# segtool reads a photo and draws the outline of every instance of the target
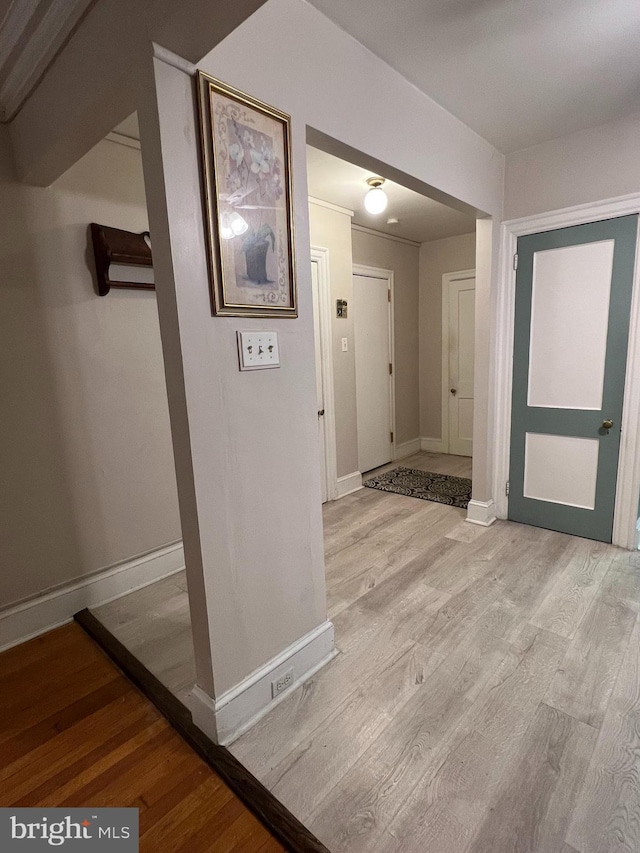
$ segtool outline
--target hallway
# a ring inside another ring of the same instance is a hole
[[[171,708],[260,785],[262,794],[338,853],[640,853],[640,156],[640,3],[629,0],[536,3],[354,0],[161,0],[124,4],[118,0],[0,0],[0,233],[3,450],[0,466],[0,650],[11,652],[86,612],[122,645],[132,670],[156,675]],[[64,703],[74,664],[61,655],[42,684],[34,677],[24,691],[37,704]],[[398,474],[362,489],[362,477],[388,467],[423,466],[446,475]],[[474,475],[467,509],[413,498],[446,495],[463,508],[469,487],[445,477]],[[51,771],[46,758],[33,761],[35,783]],[[151,846],[162,853],[161,829],[150,828]],[[11,691],[1,701],[23,708]]]
[[[639,848],[640,802],[635,754],[640,744],[637,721],[640,710],[639,626],[640,582],[634,554],[586,540],[502,521],[487,529],[465,523],[463,510],[365,488],[324,508],[329,616],[335,625],[339,656],[231,746],[231,752],[333,851],[500,852],[516,849],[566,853]],[[176,614],[185,595],[174,575],[171,600],[155,597],[153,626],[160,631],[163,612]],[[128,635],[147,636],[140,617],[149,588],[129,596]],[[169,642],[145,645],[149,661],[165,658],[178,646],[176,632]],[[448,460],[422,453],[399,464],[436,469]],[[114,619],[118,601],[96,613],[122,639]]]

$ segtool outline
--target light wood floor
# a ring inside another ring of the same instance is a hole
[[[186,578],[183,571],[94,609],[94,614],[145,666],[183,702],[195,683],[195,669]]]
[[[420,452],[414,455],[388,463],[364,474],[362,480],[381,474],[398,467],[412,468],[440,474],[447,474],[462,477],[471,478],[472,468],[472,461],[470,457]]]
[[[134,807],[139,809],[140,851],[243,853],[276,853],[284,850],[220,779],[178,735],[147,700],[126,680],[76,624],[69,625],[0,654],[0,806],[5,807]]]
[[[463,853],[597,853],[640,850],[640,571],[635,554],[587,540],[507,522],[483,528],[465,523],[463,510],[365,488],[324,508],[329,617],[334,621],[339,656],[230,747],[232,752],[335,853]],[[398,464],[469,476],[468,461],[421,453]]]

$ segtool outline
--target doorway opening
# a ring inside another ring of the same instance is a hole
[[[307,148],[318,415],[318,433],[323,503],[356,492],[366,480],[400,466],[457,477],[471,478],[475,310],[475,218],[389,179],[383,185],[389,203],[383,214],[371,215],[364,206],[370,172],[362,166],[309,143]]]
[[[442,281],[442,435],[443,452],[460,456],[471,457],[473,444],[474,372],[475,310],[475,269],[442,274]]]

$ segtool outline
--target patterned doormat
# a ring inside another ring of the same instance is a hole
[[[399,467],[388,472],[364,481],[363,485],[367,487],[449,505],[465,509],[468,505],[471,495],[472,480],[449,475],[444,475],[421,470]]]

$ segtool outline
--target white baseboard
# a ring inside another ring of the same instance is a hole
[[[76,580],[63,584],[44,593],[30,597],[0,610],[0,651],[4,650],[70,621],[75,613],[84,608],[100,605],[180,571],[184,568],[184,556],[182,542],[180,541]]]
[[[195,724],[216,743],[227,746],[242,734],[335,656],[337,652],[334,646],[334,628],[331,622],[325,621],[234,687],[215,700],[196,685],[190,693],[188,702]],[[293,668],[293,680],[290,686],[276,697],[272,698],[272,681]]]
[[[358,490],[358,489],[362,488],[362,474],[358,471],[338,478],[337,483],[337,497],[338,499]]]
[[[419,437],[410,441],[399,444],[396,444],[395,449],[394,460],[401,459],[418,453],[422,449],[421,444],[421,438]]]
[[[472,500],[469,501],[466,521],[482,526],[489,526],[495,522],[497,517],[495,504],[493,499],[487,502]]]
[[[446,453],[443,442],[441,438],[422,437],[420,439],[420,449],[423,451],[435,453]]]

